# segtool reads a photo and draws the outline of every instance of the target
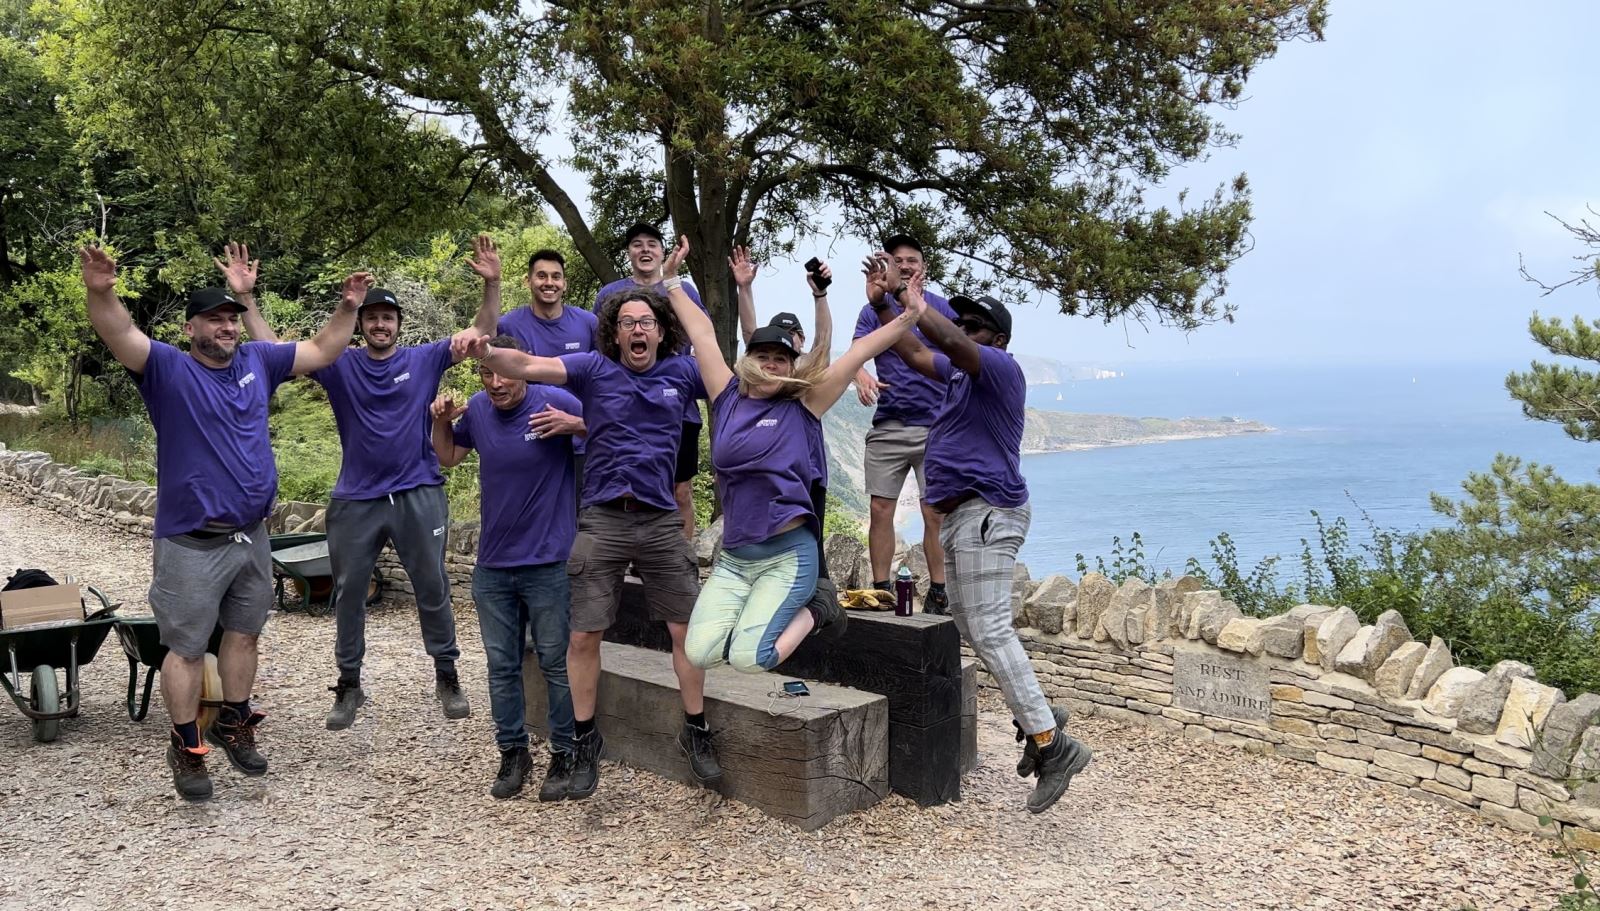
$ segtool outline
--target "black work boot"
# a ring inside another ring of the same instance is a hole
[[[677,741],[680,748],[688,758],[692,776],[703,786],[711,786],[721,779],[723,773],[713,741],[714,733],[710,729],[697,726],[686,721]]]
[[[1036,750],[1036,771],[1038,782],[1026,801],[1027,809],[1033,813],[1041,813],[1053,806],[1066,791],[1073,776],[1082,771],[1091,761],[1092,751],[1085,745],[1068,735],[1063,728],[1057,727],[1051,744]]]
[[[456,671],[453,666],[436,668],[436,694],[441,703],[444,715],[449,719],[460,719],[470,716],[470,707],[467,699],[461,689]]]
[[[923,610],[925,614],[942,616],[949,615],[949,604],[947,591],[943,589],[930,589],[924,599]]]
[[[341,730],[349,728],[353,724],[358,708],[364,704],[365,696],[358,680],[341,678],[335,686],[328,689],[335,694],[335,702],[326,719],[326,727],[330,730]]]
[[[569,799],[580,800],[591,796],[597,788],[599,775],[598,760],[604,744],[603,737],[596,728],[586,735],[578,737],[575,741],[567,795]]]
[[[1024,744],[1024,753],[1017,766],[1018,777],[1028,778],[1035,774],[1038,755],[1038,747],[1014,719],[1013,724],[1016,731],[1016,740]],[[1067,708],[1057,705],[1052,705],[1052,713],[1058,730],[1064,730],[1068,725],[1070,714]]]
[[[233,707],[225,705],[221,709],[215,721],[205,732],[206,739],[224,751],[232,765],[240,772],[248,776],[262,776],[268,771],[268,762],[258,750],[255,741],[255,728],[268,717],[263,713],[252,711],[248,718],[241,718]]]
[[[819,578],[813,596],[805,607],[813,616],[814,626],[810,636],[820,636],[823,641],[833,641],[841,638],[847,629],[848,620],[846,612],[839,603],[836,587],[830,578]]]
[[[500,766],[490,794],[497,799],[505,799],[515,796],[523,790],[526,776],[532,770],[532,760],[528,749],[525,745],[501,751]]]
[[[207,801],[213,795],[213,784],[207,771],[204,757],[208,751],[205,747],[187,748],[177,730],[172,730],[166,756],[167,763],[172,771],[175,789],[180,796],[189,801]]]
[[[570,790],[575,756],[572,751],[553,748],[545,777],[539,792],[539,800],[543,802],[559,801],[567,798]]]

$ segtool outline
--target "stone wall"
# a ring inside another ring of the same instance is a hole
[[[1600,696],[1586,693],[1569,702],[1561,691],[1539,683],[1528,665],[1505,661],[1486,671],[1456,666],[1444,641],[1414,642],[1399,613],[1390,610],[1368,627],[1347,607],[1302,605],[1274,618],[1245,618],[1236,606],[1187,577],[1151,585],[1135,579],[1118,586],[1096,572],[1076,581],[1057,575],[1036,582],[1019,563],[1014,586],[1013,618],[1048,696],[1082,715],[1099,715],[1229,747],[1307,762],[1526,831],[1562,837],[1577,847],[1600,851]],[[57,465],[44,453],[9,450],[0,443],[0,488],[78,521],[136,534],[152,533],[155,496],[153,487]],[[468,602],[478,534],[476,523],[453,523],[447,545],[447,564],[457,601]],[[871,585],[863,546],[857,541],[835,536],[825,548],[840,590]],[[281,503],[269,523],[273,533],[323,530],[324,507],[316,504]],[[412,591],[396,558],[388,551],[380,561],[389,597]],[[712,563],[721,529],[713,524],[695,542],[702,568]],[[927,584],[919,546],[895,558],[912,566],[923,592]]]

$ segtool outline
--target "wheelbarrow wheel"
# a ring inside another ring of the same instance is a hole
[[[55,670],[50,664],[36,666],[31,673],[31,694],[34,712],[52,713],[60,710],[58,682]],[[36,720],[32,722],[32,732],[34,740],[42,743],[54,741],[59,736],[59,720]]]

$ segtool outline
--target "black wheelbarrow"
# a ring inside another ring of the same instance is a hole
[[[161,642],[156,620],[152,617],[116,618],[116,633],[129,662],[129,678],[126,704],[129,720],[142,721],[146,718],[154,687],[154,679],[169,651]],[[204,729],[221,705],[222,691],[215,658],[220,646],[223,630],[219,624],[214,630],[208,644],[201,698],[200,727]],[[139,683],[139,673],[142,666],[145,670],[142,692]]]
[[[0,682],[18,708],[32,723],[32,735],[37,742],[50,742],[58,737],[60,720],[78,716],[80,700],[79,669],[92,661],[116,620],[114,613],[116,608],[102,592],[90,585],[84,589],[99,600],[101,607],[82,621],[63,621],[0,631],[0,647],[4,648],[7,664],[0,672]],[[65,691],[61,689],[57,670],[65,670]],[[30,679],[25,687],[22,678],[25,668]]]
[[[291,588],[297,596],[299,610],[315,616],[324,615],[331,610],[334,583],[326,533],[293,533],[270,536],[276,601],[280,610],[293,610],[287,596]],[[366,604],[371,607],[381,600],[383,584],[381,575],[375,567],[369,586]]]

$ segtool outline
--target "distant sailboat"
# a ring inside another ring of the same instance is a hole
[[[1063,398],[1062,394],[1058,392],[1058,394],[1056,398],[1056,401],[1061,401],[1064,399]]]

